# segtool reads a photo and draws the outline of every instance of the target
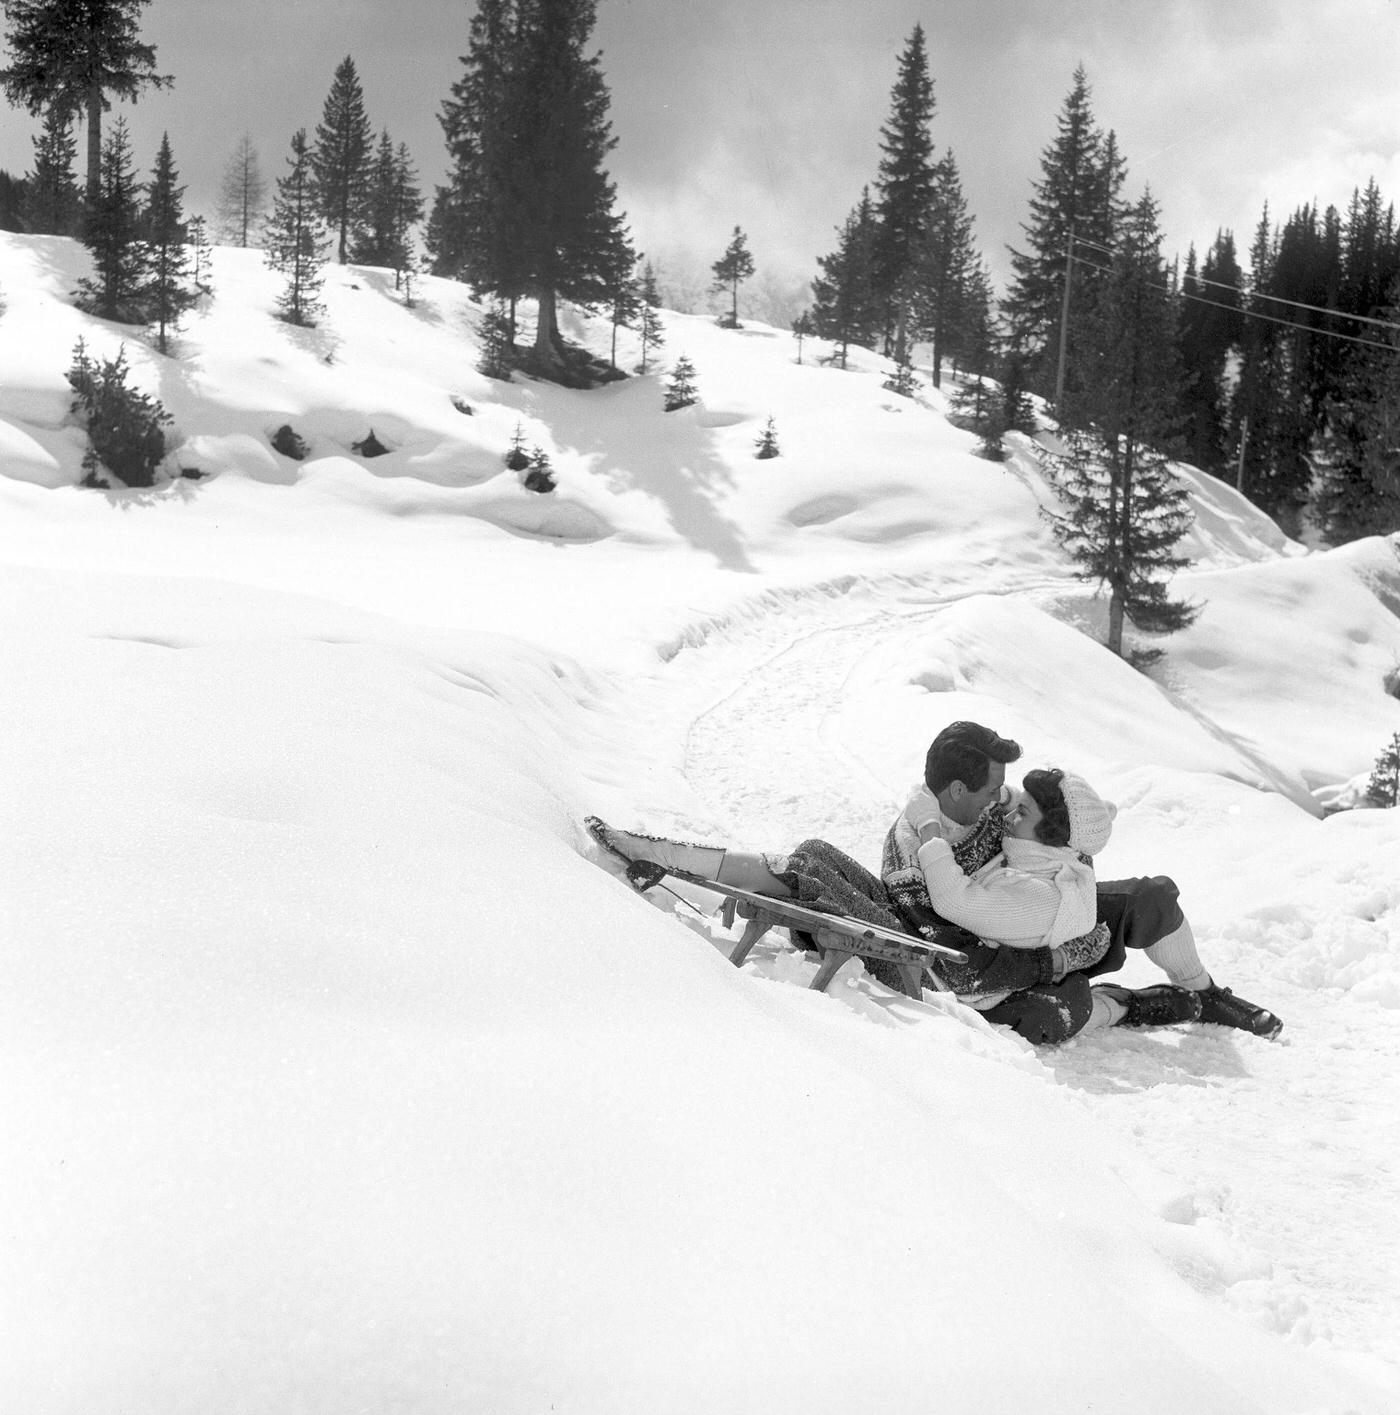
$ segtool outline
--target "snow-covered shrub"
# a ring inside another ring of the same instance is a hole
[[[115,360],[94,361],[88,354],[83,340],[79,339],[66,377],[75,394],[71,410],[84,421],[90,444],[83,458],[84,485],[99,486],[106,484],[100,474],[103,469],[129,487],[148,487],[154,485],[156,472],[166,453],[165,425],[173,421],[158,400],[127,385],[128,367],[122,345]]]
[[[271,439],[272,448],[282,455],[298,461],[305,459],[309,449],[305,442],[290,425],[283,423],[274,433]]]

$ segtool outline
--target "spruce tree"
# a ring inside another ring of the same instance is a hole
[[[1071,319],[1066,344],[1071,363],[1075,354],[1075,318],[1086,308],[1080,294],[1090,294],[1099,277],[1095,268],[1107,265],[1115,237],[1123,173],[1121,159],[1094,119],[1087,76],[1081,65],[1075,72],[1072,85],[1057,120],[1057,138],[1042,151],[1041,176],[1034,184],[1029,223],[1023,225],[1028,250],[1010,250],[1013,280],[1004,306],[1015,342],[1028,356],[1033,389],[1049,397],[1055,389],[1067,273],[1069,278]],[[1071,236],[1078,244],[1073,248],[1081,259],[1071,261]]]
[[[149,269],[148,250],[143,240],[143,214],[125,122],[118,118],[103,145],[101,179],[95,200],[89,201],[84,224],[83,242],[92,254],[96,277],[79,282],[82,306],[100,317],[127,323],[141,323],[147,316],[146,298]]]
[[[88,355],[83,339],[78,340],[66,378],[74,392],[72,412],[81,418],[90,440],[81,465],[87,472],[82,484],[95,487],[107,485],[102,472],[114,475],[127,487],[150,487],[166,452],[165,427],[173,420],[157,399],[129,386],[124,344],[114,360],[95,361]]]
[[[635,272],[635,258],[626,264],[626,269],[620,269],[615,280],[613,294],[608,311],[611,328],[610,363],[613,368],[617,369],[617,342],[619,329],[632,329],[639,323],[643,308],[643,303],[641,282]]]
[[[277,304],[282,318],[295,325],[313,325],[322,308],[317,299],[324,280],[324,269],[330,244],[319,215],[319,205],[314,191],[306,130],[301,129],[293,136],[287,174],[278,180],[273,212],[267,224],[264,239],[264,260],[269,267],[285,276],[287,282]]]
[[[1369,535],[1400,531],[1400,331],[1370,329],[1366,343],[1351,346],[1343,377],[1339,379],[1329,403],[1317,512],[1327,539],[1333,546]],[[1381,307],[1383,315],[1400,323],[1400,307]]]
[[[1046,513],[1056,536],[1080,566],[1080,575],[1106,585],[1110,595],[1107,646],[1122,657],[1124,617],[1145,631],[1167,633],[1187,626],[1198,609],[1167,594],[1166,578],[1188,562],[1174,550],[1192,523],[1185,489],[1171,471],[1167,450],[1175,436],[1179,393],[1175,317],[1162,260],[1156,203],[1145,193],[1126,223],[1113,265],[1095,302],[1073,394],[1073,418],[1061,422],[1067,453],[1046,459],[1064,506],[1062,512]]]
[[[737,313],[737,290],[740,283],[754,275],[755,265],[747,246],[747,239],[740,227],[736,225],[730,242],[724,253],[712,266],[714,281],[711,290],[717,292],[729,292],[731,299],[731,310],[727,319],[721,322],[730,328],[740,328]]]
[[[421,218],[423,205],[415,168],[404,144],[395,145],[386,129],[381,133],[369,173],[363,210],[364,224],[351,249],[352,258],[358,263],[386,267],[395,270],[397,288],[412,254],[412,229]]]
[[[1236,258],[1232,233],[1220,232],[1197,272],[1194,247],[1189,251],[1181,288],[1180,355],[1183,374],[1182,404],[1185,454],[1191,463],[1219,475],[1225,473],[1228,456],[1226,420],[1226,374],[1229,357],[1242,341],[1241,287],[1243,277]]]
[[[644,375],[647,371],[649,354],[663,348],[665,344],[664,331],[659,314],[660,300],[655,271],[651,263],[647,262],[643,270],[640,288],[639,334],[641,351],[641,358],[638,371]]]
[[[261,170],[259,156],[250,134],[245,133],[237,144],[222,173],[217,205],[219,233],[228,244],[244,248],[250,246],[265,216],[267,197],[267,184]]]
[[[762,432],[755,442],[755,459],[764,460],[779,457],[781,453],[777,438],[775,423],[773,416],[769,414]]]
[[[503,303],[498,300],[490,304],[477,322],[476,329],[480,342],[480,351],[477,368],[485,376],[503,381],[511,381],[514,356],[513,332],[511,323]]]
[[[87,124],[86,199],[95,203],[102,180],[103,152],[102,115],[110,106],[110,96],[135,102],[145,87],[163,88],[172,82],[171,77],[155,73],[156,48],[139,41],[139,15],[151,0],[4,0],[10,65],[0,72],[0,81],[10,102],[33,115],[55,113],[68,120],[80,115]]]
[[[335,238],[337,262],[345,264],[351,244],[357,240],[365,222],[365,210],[373,160],[371,127],[365,111],[363,93],[353,60],[349,55],[337,66],[310,152],[310,170],[319,211]]]
[[[913,328],[932,345],[931,370],[933,386],[941,386],[943,358],[958,353],[968,339],[968,330],[974,318],[974,303],[980,291],[977,281],[981,266],[972,235],[972,224],[953,153],[949,151],[935,166],[935,185],[913,284]]]
[[[1379,807],[1393,808],[1400,804],[1400,733],[1396,733],[1377,758],[1369,780],[1366,794],[1368,799]]]
[[[699,395],[695,385],[696,369],[686,355],[682,354],[676,363],[664,391],[663,407],[666,412],[675,411],[694,404],[698,401]]]
[[[82,208],[82,197],[74,176],[76,144],[72,136],[70,119],[56,108],[46,112],[42,133],[34,139],[34,166],[29,178],[25,204],[29,229],[36,234],[71,236],[79,230]]]
[[[197,302],[199,293],[194,276],[189,228],[183,210],[183,188],[179,184],[168,134],[163,135],[149,186],[144,217],[144,237],[148,278],[146,290],[147,318],[155,327],[158,349],[163,354],[168,353],[168,337],[183,313]]]
[[[930,209],[938,181],[929,128],[936,108],[922,24],[916,24],[900,57],[889,118],[881,130],[881,158],[875,183],[877,195],[872,255],[874,292],[881,314],[887,354],[901,362],[907,357],[918,265],[925,250]]]
[[[812,324],[816,333],[837,345],[830,360],[845,369],[850,344],[871,347],[881,327],[881,308],[876,291],[874,255],[875,217],[868,188],[840,231],[838,249],[817,261],[822,273],[813,282]]]
[[[551,376],[563,372],[566,351],[558,327],[558,301],[605,306],[617,268],[623,228],[604,161],[615,144],[607,117],[609,98],[598,56],[585,53],[596,20],[596,0],[480,0],[473,18],[464,70],[441,117],[453,163],[447,187],[440,188],[428,234],[438,273],[462,277],[478,289],[511,301],[523,296],[537,301],[537,319],[532,361],[537,371]]]

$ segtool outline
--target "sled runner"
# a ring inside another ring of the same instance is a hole
[[[822,961],[809,987],[823,992],[846,961],[853,957],[877,959],[895,966],[905,993],[916,1000],[922,996],[922,975],[930,959],[938,955],[965,964],[968,956],[953,948],[925,941],[848,916],[821,912],[784,899],[757,893],[647,861],[630,861],[627,870],[628,881],[643,892],[669,876],[723,896],[720,919],[727,930],[737,917],[747,920],[744,932],[728,956],[733,964],[741,966],[758,940],[772,928],[781,927],[812,937]]]

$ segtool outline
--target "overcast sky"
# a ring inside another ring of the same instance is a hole
[[[685,250],[703,267],[721,254],[734,224],[743,226],[761,275],[806,281],[875,170],[898,57],[916,21],[926,29],[937,104],[933,140],[956,155],[982,247],[998,279],[1006,272],[1005,245],[1019,243],[1032,183],[1078,63],[1086,67],[1098,122],[1117,131],[1133,198],[1149,184],[1162,206],[1169,255],[1209,244],[1218,228],[1232,229],[1243,257],[1266,198],[1277,215],[1312,200],[1344,206],[1352,189],[1374,175],[1387,199],[1400,199],[1400,0],[735,0],[600,0],[595,41],[611,91],[616,148],[610,166],[639,247],[679,268]],[[316,125],[338,61],[354,57],[373,124],[408,144],[430,193],[445,169],[438,108],[460,70],[472,0],[232,0],[152,0],[143,28],[175,86],[118,109],[128,118],[141,171],[148,172],[162,130],[168,130],[192,209],[211,211],[221,171],[240,133],[250,131],[269,179],[281,173],[292,132]],[[19,174],[30,167],[35,123],[20,111],[4,110],[0,166]]]

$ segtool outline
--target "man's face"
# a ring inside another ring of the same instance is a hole
[[[982,788],[972,792],[960,781],[952,782],[939,803],[949,818],[961,825],[972,825],[991,802],[1002,799],[1004,794],[1006,768],[1004,763],[990,762],[987,781]]]

